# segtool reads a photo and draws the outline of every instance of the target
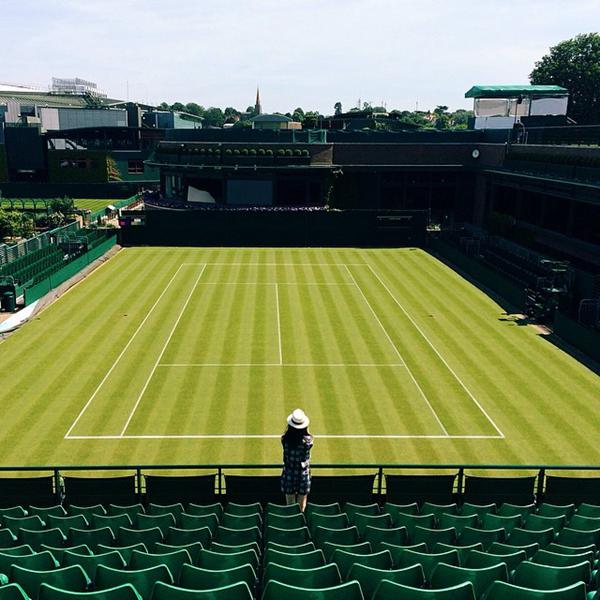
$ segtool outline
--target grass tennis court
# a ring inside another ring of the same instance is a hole
[[[421,250],[128,248],[122,251],[0,346],[1,464],[150,464],[214,462],[279,462],[279,440],[286,414],[299,405],[310,415],[316,440],[313,462],[529,463],[586,464],[599,462],[597,401],[600,396],[600,377],[543,338],[533,327],[520,325],[495,302],[434,257]]]
[[[33,199],[13,199],[11,205],[11,200],[6,198],[0,198],[0,208],[10,209],[12,205],[16,209],[21,209],[23,208],[32,210],[37,206],[37,210],[44,210],[44,200],[38,199],[34,201]],[[73,200],[75,207],[82,210],[90,210],[93,212],[105,208],[110,205],[120,201],[113,199],[99,199],[81,198]],[[46,199],[47,204],[51,202],[51,199]]]

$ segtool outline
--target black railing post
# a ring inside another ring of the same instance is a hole
[[[536,501],[538,505],[542,503],[544,490],[545,476],[545,468],[540,468],[538,475],[537,482],[537,486]]]
[[[462,501],[464,493],[464,468],[460,467],[458,471],[457,484],[457,500]]]
[[[52,471],[54,471],[55,491],[56,500],[57,504],[62,504],[61,491],[61,487],[60,472],[58,468],[56,468]]]
[[[222,492],[222,467],[218,467],[217,480],[217,490],[219,498],[219,502],[221,500]]]
[[[138,491],[138,501],[142,503],[142,475],[141,468],[137,466],[136,471],[136,480]]]
[[[383,467],[380,466],[378,469],[378,474],[377,493],[379,499],[383,498],[382,497],[383,487]]]

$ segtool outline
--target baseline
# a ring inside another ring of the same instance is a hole
[[[280,439],[282,434],[177,434],[155,435],[151,434],[131,435],[74,435],[67,438],[74,440],[164,440],[172,439],[174,440],[187,439]],[[417,434],[413,435],[409,434],[328,434],[318,434],[318,439],[440,439],[444,440],[461,439],[469,439],[492,440],[504,439],[503,436],[495,435],[471,435]]]

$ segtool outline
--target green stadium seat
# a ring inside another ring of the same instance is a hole
[[[581,503],[576,511],[576,514],[582,516],[596,518],[600,518],[600,505],[594,505],[586,503]]]
[[[75,553],[82,555],[91,556],[93,553],[91,549],[86,545],[84,544],[74,546],[70,545],[71,546],[55,547],[42,544],[39,551],[47,551],[51,552],[54,557],[61,566],[64,556],[65,552],[69,551]]]
[[[503,554],[492,554],[475,550],[467,556],[464,566],[469,568],[482,569],[492,567],[499,564],[505,564],[508,570],[509,571],[513,571],[519,564],[527,559],[527,555],[523,550],[511,553]]]
[[[15,545],[17,541],[16,535],[12,533],[9,529],[3,528],[0,531],[0,547],[4,549]]]
[[[345,529],[349,527],[348,517],[345,513],[341,513],[328,515],[328,514],[313,513],[309,515],[308,520],[309,529],[314,533],[316,527],[321,526],[330,529]]]
[[[213,542],[210,547],[211,551],[225,554],[229,554],[241,552],[250,549],[254,550],[259,557],[261,553],[260,545],[256,542],[252,542],[245,544],[236,545],[232,545],[222,544],[218,542]]]
[[[0,507],[0,523],[3,516],[16,517],[24,517],[28,515],[27,511],[20,505],[18,505],[11,507]]]
[[[155,543],[164,541],[163,535],[161,529],[157,527],[146,529],[135,530],[130,528],[120,527],[117,532],[116,543],[122,546],[129,546],[140,543],[144,544],[150,552],[153,550]],[[170,533],[172,528],[168,529]],[[106,544],[106,542],[101,543]]]
[[[108,515],[115,515],[126,514],[131,518],[132,523],[136,523],[136,519],[138,514],[142,513],[143,514],[146,512],[142,504],[124,505],[109,504],[108,509]]]
[[[552,517],[565,516],[567,521],[572,517],[575,512],[576,508],[575,504],[559,505],[555,505],[550,503],[544,502],[539,507],[537,513],[541,516]]]
[[[10,581],[20,585],[32,600],[37,600],[40,584],[45,583],[61,589],[77,592],[83,592],[87,590],[90,584],[90,580],[81,566],[77,565],[50,570],[44,570],[42,571],[26,569],[14,564],[10,569],[9,576]]]
[[[343,544],[346,545],[356,544],[359,540],[359,536],[358,529],[354,526],[343,529],[331,529],[321,526],[317,526],[314,531],[313,534],[314,541],[317,547],[323,547],[325,543]]]
[[[8,574],[12,565],[18,565],[23,568],[42,571],[57,569],[60,565],[50,551],[43,551],[35,554],[23,555],[7,555],[0,552],[0,573]]]
[[[437,504],[429,502],[426,502],[421,506],[420,513],[425,515],[429,514],[433,514],[437,520],[443,514],[451,514],[455,515],[458,514],[458,507],[456,503],[446,504]]]
[[[492,503],[488,504],[476,504],[465,502],[461,507],[460,514],[464,516],[477,515],[480,521],[488,514],[497,514],[497,509],[496,504]]]
[[[253,567],[249,564],[242,565],[228,569],[218,570],[210,570],[193,566],[189,564],[182,565],[182,570],[179,582],[179,587],[194,590],[204,590],[217,588],[243,582],[247,584],[251,591],[256,587],[257,577]]]
[[[256,526],[244,529],[231,529],[220,525],[215,536],[215,540],[221,543],[232,545],[249,543],[252,542],[260,542],[261,538],[260,529]],[[296,537],[292,534],[296,532],[288,532],[284,530],[279,530],[284,532],[287,535],[282,535],[282,539],[296,540]],[[279,543],[284,543],[286,542],[281,541],[273,534],[273,538],[268,538]],[[295,543],[300,543],[309,540],[305,539],[300,539]]]
[[[353,564],[361,564],[379,569],[391,569],[393,565],[392,556],[389,550],[384,550],[370,554],[357,554],[348,552],[343,550],[337,549],[332,556],[332,562],[338,566],[341,576],[345,580]]]
[[[399,552],[393,557],[395,566],[400,567],[407,567],[416,564],[421,564],[427,581],[429,581],[432,573],[434,569],[438,564],[443,563],[458,566],[459,562],[459,556],[457,551],[449,551],[435,554],[415,551],[406,548],[403,552]]]
[[[145,599],[149,599],[156,582],[173,583],[173,578],[168,568],[164,565],[159,565],[145,569],[137,570],[127,570],[116,569],[102,565],[97,567],[94,585],[96,590],[101,590],[129,583],[134,586],[137,592]]]
[[[35,553],[32,547],[26,544],[22,544],[24,545],[15,546],[4,548],[0,548],[0,553],[6,555],[17,556],[30,555]],[[47,548],[42,548],[43,551]]]
[[[48,515],[47,522],[49,528],[57,528],[61,530],[66,537],[70,528],[74,528],[83,529],[89,527],[89,523],[83,515],[60,516]]]
[[[373,552],[373,548],[369,542],[361,542],[354,544],[338,544],[330,542],[326,542],[323,547],[323,551],[327,561],[330,562],[334,553],[338,549],[357,554],[370,554]]]
[[[98,529],[108,527],[110,528],[116,537],[119,527],[132,528],[132,522],[130,518],[127,514],[122,514],[120,515],[92,515],[89,520],[91,529]]]
[[[289,585],[271,580],[266,585],[263,593],[262,600],[280,600],[284,598],[287,600],[364,600],[360,585],[357,581],[352,581],[328,588],[316,590]]]
[[[209,546],[212,539],[212,535],[210,530],[208,527],[204,527],[196,529],[183,529],[172,527],[170,527],[167,532],[166,538],[163,542],[173,545],[181,546],[199,542],[205,547]]]
[[[32,531],[43,530],[46,526],[45,522],[37,515],[29,515],[31,516],[19,517],[15,517],[5,516],[0,518],[0,524],[15,535],[17,535],[19,530],[23,528]]]
[[[62,505],[56,505],[49,507],[43,507],[29,506],[27,510],[28,515],[35,516],[39,516],[42,520],[46,522],[49,516],[55,516],[62,517],[67,516],[67,512]]]
[[[266,510],[267,515],[289,516],[292,515],[302,514],[302,512],[299,504],[296,503],[287,505],[278,504],[269,502],[267,505]]]
[[[589,552],[596,553],[596,547],[593,543],[585,546],[578,547],[574,546],[565,546],[560,544],[554,543],[550,543],[545,549],[550,552],[566,555],[572,555],[581,554]]]
[[[525,520],[526,516],[535,512],[536,508],[534,503],[529,504],[525,505],[519,505],[508,503],[503,503],[498,510],[498,514],[502,516],[510,516],[519,515]]]
[[[364,538],[365,530],[367,526],[385,529],[392,527],[392,519],[389,513],[374,515],[365,515],[357,512],[354,516],[354,524],[357,528],[360,536]]]
[[[398,513],[394,518],[394,525],[397,527],[406,527],[410,539],[412,537],[415,527],[418,526],[431,529],[435,527],[436,523],[434,514],[411,515],[411,514]]]
[[[103,590],[88,592],[74,592],[61,589],[43,583],[40,587],[38,600],[143,600],[132,585],[127,584]]]
[[[306,520],[303,513],[299,513],[285,516],[285,515],[272,514],[268,513],[266,521],[267,526],[272,526],[281,529],[289,529],[287,530],[296,529],[306,526]]]
[[[111,528],[107,527],[102,527],[97,529],[83,529],[71,528],[68,533],[67,540],[73,545],[78,545],[85,544],[95,551],[100,544],[108,546],[112,545],[116,539]]]
[[[269,563],[264,570],[263,581],[265,585],[270,581],[275,581],[291,585],[297,585],[301,583],[303,587],[313,589],[319,589],[331,587],[341,584],[342,580],[337,565],[331,563],[320,567],[299,569],[280,565],[276,563]]]
[[[198,516],[213,514],[215,514],[220,521],[222,519],[224,512],[223,506],[219,503],[216,503],[208,505],[202,505],[190,503],[187,508],[185,512],[188,514]]]
[[[459,566],[464,566],[468,556],[472,550],[483,552],[483,546],[481,543],[477,543],[467,546],[459,546],[441,543],[436,543],[431,551],[434,553],[440,553],[449,551],[454,550],[458,553],[459,557]]]
[[[100,504],[89,506],[82,506],[70,505],[68,508],[68,515],[75,515],[82,514],[90,523],[93,515],[106,515],[107,513],[106,509]]]
[[[374,503],[366,505],[355,504],[347,501],[344,505],[343,510],[347,515],[350,523],[354,524],[354,516],[357,514],[370,515],[374,516],[380,514],[380,508],[378,504]]]
[[[228,513],[224,513],[221,525],[227,528],[239,530],[255,527],[261,528],[263,523],[261,515],[258,512],[251,515],[233,515]]]
[[[141,530],[149,530],[157,527],[162,533],[163,537],[165,537],[169,528],[176,525],[176,520],[172,513],[168,513],[161,515],[152,515],[140,513],[137,516],[137,528]]]
[[[314,551],[316,547],[313,541],[297,545],[289,546],[272,542],[268,542],[265,547],[265,549],[273,549],[283,553],[298,554]]]
[[[310,532],[306,526],[300,527],[296,529],[280,529],[280,528],[268,525],[265,530],[265,542],[274,542],[280,544],[292,546],[309,542],[311,538]]]
[[[103,553],[111,551],[118,551],[121,555],[126,564],[129,562],[131,555],[134,550],[138,550],[142,552],[148,552],[148,549],[145,544],[141,543],[137,543],[126,546],[119,545],[113,546],[99,544],[96,551]]]
[[[561,567],[574,565],[586,560],[593,566],[595,559],[595,555],[594,551],[590,551],[578,554],[562,554],[543,549],[540,549],[531,559],[530,561],[548,566],[554,566]]]
[[[437,565],[432,574],[430,584],[433,589],[447,588],[458,585],[464,582],[470,582],[473,586],[474,593],[476,599],[480,599],[487,590],[493,581],[498,580],[508,582],[508,572],[506,564],[502,563],[484,568],[468,568],[444,564],[442,563]]]
[[[361,586],[365,600],[371,600],[377,588],[383,579],[411,587],[423,587],[425,580],[423,570],[420,564],[416,564],[406,568],[393,570],[383,569],[378,569],[358,563],[355,563],[351,568],[348,574],[348,581],[357,580]]]
[[[219,526],[219,520],[216,514],[213,513],[204,515],[191,515],[183,512],[179,517],[178,527],[181,529],[198,529],[208,527],[213,536]]]
[[[537,514],[530,514],[525,518],[523,528],[534,531],[544,531],[551,527],[555,532],[559,531],[566,524],[566,518],[564,515],[556,516],[544,516]]]
[[[273,563],[291,568],[300,569],[307,569],[320,567],[326,564],[325,557],[322,550],[316,550],[300,554],[289,554],[278,551],[268,547],[264,555],[264,564],[267,565]]]
[[[520,545],[522,546],[537,543],[542,547],[546,546],[554,540],[555,536],[555,530],[551,527],[541,530],[530,530],[522,528],[513,528],[510,533],[508,540],[511,545]]]
[[[561,545],[579,547],[589,545],[591,544],[598,545],[600,541],[600,529],[582,531],[568,527],[564,527],[560,532],[559,530],[556,541]]]
[[[453,544],[457,540],[456,531],[453,527],[442,529],[432,529],[420,526],[416,526],[411,537],[411,542],[414,544],[425,543],[428,548],[432,548],[437,543]]]
[[[580,582],[572,585],[565,588],[553,590],[540,590],[523,587],[499,581],[495,581],[489,588],[485,598],[487,600],[505,600],[509,598],[512,600],[586,600],[586,587],[584,583]]]
[[[523,545],[515,545],[497,542],[495,542],[488,548],[487,552],[491,554],[509,554],[523,550],[526,554],[527,558],[531,558],[540,548],[539,544],[535,543]]]
[[[379,549],[380,544],[384,542],[397,545],[406,545],[408,538],[408,534],[406,528],[402,527],[383,529],[377,527],[367,526],[365,529],[363,536],[364,541],[369,542],[374,549]]]
[[[574,529],[581,531],[594,531],[600,529],[600,518],[583,516],[578,514],[574,514],[571,518],[568,525],[569,528]]]
[[[225,509],[225,513],[241,516],[251,515],[262,512],[262,508],[259,502],[248,504],[240,504],[231,502],[226,505]]]
[[[529,561],[524,561],[516,567],[511,581],[516,585],[542,590],[550,590],[562,588],[569,586],[580,581],[589,582],[591,577],[591,569],[589,561],[583,561],[577,564],[563,567],[549,566]]]
[[[489,530],[504,529],[508,535],[512,529],[516,527],[520,527],[522,524],[522,517],[519,515],[514,515],[504,516],[490,513],[483,516],[482,521],[481,528]]]
[[[163,505],[152,503],[147,504],[147,513],[151,515],[161,515],[171,513],[178,522],[178,520],[180,515],[186,511],[182,503],[175,503],[167,505]]]
[[[394,566],[398,566],[400,561],[399,557],[406,549],[410,549],[419,552],[427,552],[427,547],[424,543],[413,545],[398,545],[385,542],[381,542],[379,548],[380,549],[384,550],[389,550],[392,556]]]
[[[6,585],[0,586],[0,600],[30,600],[29,598],[21,586],[15,583],[10,583]]]
[[[305,515],[309,518],[314,514],[329,515],[333,515],[340,514],[342,511],[339,503],[321,504],[314,503],[308,502],[305,509]]]
[[[454,528],[458,536],[465,527],[477,527],[479,523],[479,517],[475,514],[467,515],[445,514],[446,513],[439,515],[437,522],[440,529]]]
[[[114,551],[88,556],[67,551],[65,551],[61,565],[64,567],[75,565],[80,565],[84,570],[92,582],[95,580],[96,571],[98,566],[102,565],[117,569],[122,569],[126,568],[126,564],[120,552]]]
[[[241,582],[219,588],[208,590],[190,590],[181,588],[160,582],[157,582],[154,588],[151,600],[252,600],[253,597],[251,591],[245,583]]]
[[[465,582],[449,588],[437,589],[428,589],[416,588],[395,583],[384,579],[378,587],[373,596],[373,600],[475,600],[473,585],[469,582]]]
[[[215,570],[230,569],[247,564],[251,564],[255,570],[258,570],[259,558],[253,550],[248,550],[233,554],[225,554],[217,553],[204,549],[200,552],[196,566],[209,570]]]
[[[184,550],[188,552],[191,558],[191,564],[196,564],[201,551],[203,549],[202,545],[198,542],[190,544],[180,546],[176,546],[159,542],[155,544],[154,553],[157,554],[168,554],[182,550]]]
[[[140,570],[150,568],[162,564],[168,567],[175,582],[179,581],[179,577],[184,564],[192,564],[192,559],[190,553],[186,550],[182,549],[174,552],[161,554],[140,552],[139,550],[134,550],[131,555],[127,568],[134,570]],[[186,587],[184,584],[182,587]]]
[[[41,530],[28,530],[23,528],[18,531],[18,539],[21,544],[27,544],[34,548],[34,550],[39,550],[42,545],[46,545],[59,547],[64,544],[66,539],[63,533],[58,528]]]
[[[506,538],[506,533],[503,528],[486,530],[488,529],[480,529],[468,527],[465,527],[461,533],[459,541],[460,545],[471,545],[475,543],[481,543],[486,550],[495,542],[504,542]]]

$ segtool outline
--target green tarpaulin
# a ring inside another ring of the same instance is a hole
[[[568,90],[560,86],[552,85],[476,85],[465,93],[465,98],[509,98],[521,96],[559,96],[568,94]]]

